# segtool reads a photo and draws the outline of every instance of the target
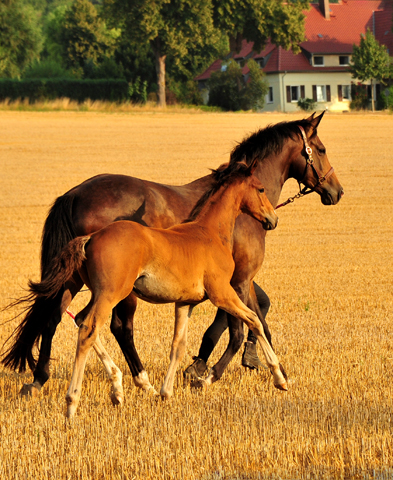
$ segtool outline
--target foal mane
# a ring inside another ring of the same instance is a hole
[[[242,163],[237,162],[232,164],[225,163],[216,169],[212,169],[213,182],[213,186],[202,195],[193,208],[188,218],[181,223],[188,223],[193,221],[197,218],[207,201],[224,185],[228,185],[239,178],[245,178],[251,175],[251,167],[242,162]]]
[[[263,128],[248,136],[233,149],[230,155],[230,160],[229,164],[246,161],[247,165],[251,165],[257,157],[259,162],[273,154],[278,155],[282,150],[286,141],[290,139],[294,140],[301,135],[299,125],[303,127],[306,131],[310,124],[309,120],[304,119],[287,122],[282,122]]]

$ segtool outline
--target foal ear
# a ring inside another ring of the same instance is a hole
[[[252,175],[256,169],[258,162],[258,157],[256,157],[252,162],[249,168],[249,175]]]

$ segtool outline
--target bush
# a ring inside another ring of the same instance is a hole
[[[350,109],[355,110],[364,110],[368,109],[369,105],[368,93],[367,89],[367,85],[359,84],[351,84],[351,96]]]
[[[316,109],[316,103],[313,99],[307,98],[302,99],[302,98],[298,100],[297,104],[300,109],[306,112],[313,111]]]
[[[66,78],[60,79],[39,79],[11,80],[4,79],[0,80],[0,101],[8,99],[12,101],[19,99],[23,100],[28,99],[30,103],[43,99],[53,100],[57,98],[67,98],[81,103],[88,99],[117,102],[123,102],[129,100],[128,83],[124,80],[115,79],[101,80],[74,80]]]
[[[129,97],[133,102],[142,103],[146,103],[147,99],[147,81],[141,81],[140,77],[137,77],[134,83],[130,82],[129,84],[128,91]]]
[[[226,65],[226,69],[218,72],[214,72],[208,82],[209,90],[209,105],[221,107],[222,109],[235,111],[237,110],[262,109],[264,105],[264,98],[268,90],[268,84],[264,78],[264,74],[254,60],[249,60],[247,64],[250,71],[246,78],[243,77],[242,70],[235,61],[232,60]]]
[[[47,59],[48,60],[37,61],[32,64],[29,68],[27,68],[23,76],[24,79],[38,79],[61,78],[74,78],[73,74],[65,69],[60,63],[55,60]]]

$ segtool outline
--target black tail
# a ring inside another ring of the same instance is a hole
[[[26,370],[26,361],[33,371],[36,363],[32,351],[34,346],[40,338],[55,312],[59,312],[63,289],[61,288],[58,293],[51,297],[39,296],[32,289],[30,294],[10,304],[7,308],[25,304],[27,308],[21,313],[25,315],[22,321],[12,334],[12,344],[6,352],[2,362],[5,366],[21,372]],[[64,247],[76,236],[73,226],[72,217],[72,211],[74,196],[70,193],[57,198],[52,206],[45,222],[42,238],[41,261],[41,280],[43,281],[51,274],[51,266]],[[35,284],[30,284],[31,288]]]

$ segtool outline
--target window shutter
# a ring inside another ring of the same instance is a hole
[[[338,85],[338,99],[340,102],[343,101],[342,89],[342,85]]]
[[[326,90],[327,102],[330,102],[331,100],[331,92],[330,85],[326,85]]]
[[[316,85],[312,85],[313,101],[315,101],[316,103],[317,99],[317,92]]]
[[[302,84],[300,88],[301,90],[301,95],[300,95],[303,100],[305,97],[305,86],[303,85]]]
[[[291,95],[290,86],[288,86],[286,87],[287,97],[287,102],[290,103],[291,101]]]

